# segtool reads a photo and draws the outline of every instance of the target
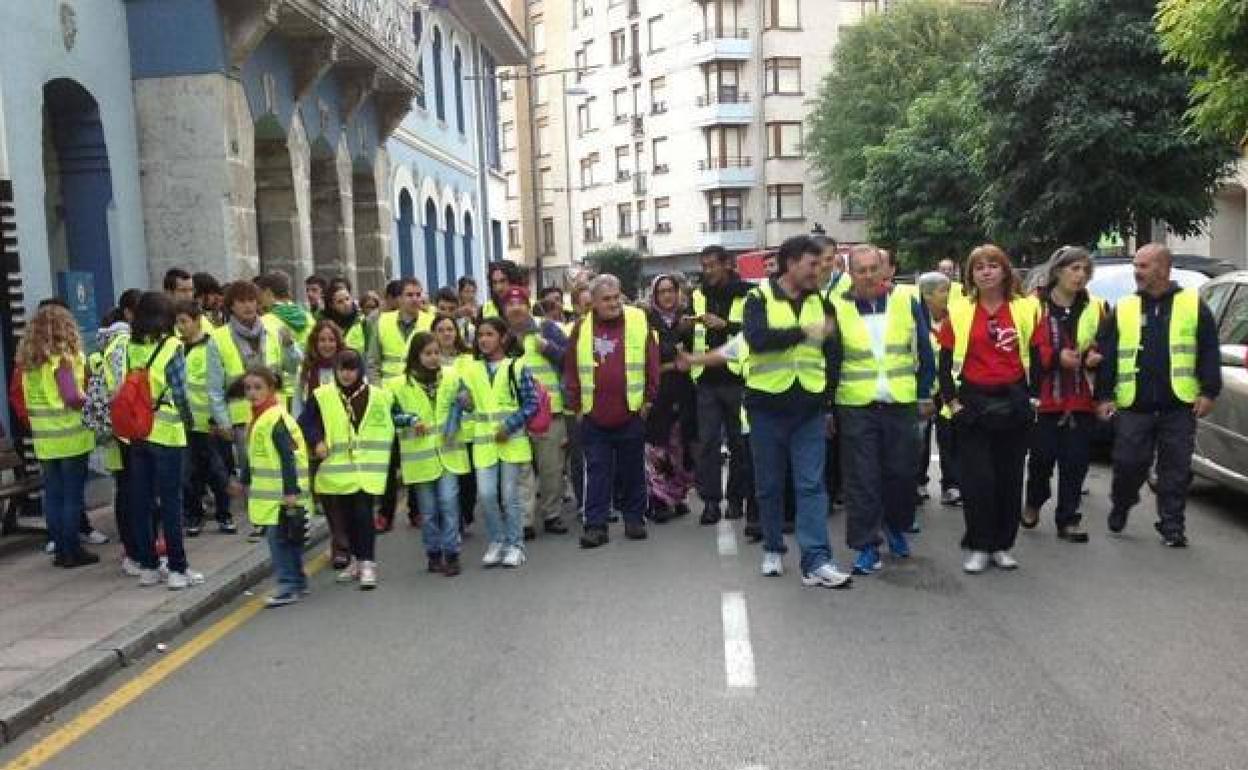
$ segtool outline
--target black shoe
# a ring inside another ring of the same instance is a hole
[[[188,522],[185,526],[184,531],[184,535],[189,538],[193,538],[199,536],[202,531],[202,522],[197,521],[195,522]]]
[[[534,528],[535,527],[527,526],[523,530],[523,538],[526,542],[528,541],[532,541],[536,539],[536,532]]]
[[[1153,526],[1161,536],[1164,545],[1171,548],[1184,548],[1188,546],[1188,541],[1185,535],[1181,532],[1168,534],[1162,530],[1160,521]]]
[[[787,520],[783,522],[782,529],[782,534],[793,534],[795,530],[795,522]]]
[[[346,569],[350,564],[350,557],[340,556],[335,556],[332,560],[332,569],[335,571],[341,571]]]
[[[218,521],[219,531],[222,534],[236,534],[238,530],[233,518]]]
[[[744,512],[741,502],[733,500],[735,501],[729,501],[727,505],[727,510],[723,518],[730,520],[735,520],[743,518]]]
[[[454,577],[461,573],[459,554],[451,554],[446,557],[443,567],[442,574],[446,577]]]
[[[746,538],[752,543],[760,542],[763,538],[761,527],[758,523],[749,523],[744,528],[743,533]]]
[[[687,504],[682,502],[677,504],[673,510],[673,517],[681,517],[687,515],[691,512]]]
[[[584,549],[592,549],[609,543],[609,536],[605,527],[586,527],[586,528],[580,539],[580,547]]]
[[[625,537],[630,540],[645,540],[648,536],[644,523],[640,522],[627,522],[625,525]]]
[[[63,558],[58,556],[54,561],[55,565],[66,569],[70,569],[95,564],[99,562],[101,558],[96,554],[85,550],[81,550]]]
[[[544,521],[543,526],[544,532],[552,534],[567,534],[569,530],[567,526],[563,522],[561,518],[558,517]]]
[[[444,572],[445,564],[441,554],[428,554],[427,561],[427,572],[434,573],[440,573]]]
[[[1121,533],[1125,527],[1127,522],[1128,511],[1115,508],[1111,510],[1108,519],[1108,529],[1114,533]]]
[[[702,525],[715,525],[720,521],[721,515],[720,509],[718,503],[713,504],[707,503],[700,518],[699,523]]]
[[[612,509],[609,514],[607,520],[609,524],[619,523],[621,519],[619,512],[614,509]]]
[[[1072,543],[1087,543],[1089,540],[1088,532],[1084,531],[1078,522],[1072,524],[1059,526],[1057,536],[1063,540]]]
[[[652,505],[649,516],[651,520],[657,524],[665,524],[671,521],[674,516],[672,509],[663,505]]]

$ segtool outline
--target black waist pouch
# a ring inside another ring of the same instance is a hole
[[[277,528],[279,536],[285,541],[292,544],[301,546],[307,543],[309,522],[306,509],[302,506],[284,506],[280,508]]]
[[[1035,421],[1035,415],[1025,383],[1021,382],[999,388],[987,389],[963,384],[959,392],[959,400],[964,408],[955,416],[955,421],[989,430],[1013,430],[1027,427]]]

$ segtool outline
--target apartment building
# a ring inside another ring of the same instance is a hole
[[[645,259],[645,272],[697,269],[697,252],[713,243],[738,253],[777,245],[786,237],[820,227],[841,241],[855,242],[866,237],[862,213],[819,197],[802,151],[809,107],[828,68],[840,29],[877,10],[877,3],[827,0],[512,0],[513,19],[528,32],[533,61],[512,83],[503,106],[503,165],[522,215],[508,223],[508,256],[534,266],[540,258],[545,280],[552,280],[596,249],[615,244],[639,249]]]

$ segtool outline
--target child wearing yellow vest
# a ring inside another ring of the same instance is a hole
[[[437,314],[430,329],[438,342],[441,365],[453,367],[462,381],[466,366],[473,361],[473,345],[464,335],[464,326],[462,320],[449,315]],[[469,454],[469,472],[459,478],[459,528],[461,533],[473,523],[477,497],[475,475]],[[475,325],[472,329],[475,338]]]
[[[442,366],[439,343],[431,332],[420,332],[413,339],[404,374],[387,380],[385,386],[392,394],[408,425],[400,433],[400,455],[403,484],[414,487],[423,520],[422,533],[430,572],[453,576],[460,574],[459,480],[470,472],[465,426],[460,398],[461,390],[466,394],[460,375],[453,366]]]
[[[278,525],[282,509],[303,506],[310,516],[312,511],[308,478],[308,453],[301,429],[287,412],[279,392],[279,379],[269,368],[253,364],[242,377],[242,387],[251,411],[251,419],[247,429],[247,461],[242,470],[242,483],[234,486],[234,493],[246,496],[248,514],[254,526],[263,527],[270,551],[276,588],[266,601],[268,607],[277,607],[295,603],[308,593],[308,580],[303,568],[302,545],[284,537]]]
[[[532,376],[515,354],[519,353],[504,321],[498,318],[483,319],[477,329],[477,358],[465,367],[464,379],[471,401],[469,424],[472,437],[472,460],[475,468],[478,493],[485,516],[490,542],[482,561],[485,566],[519,567],[526,559],[522,536],[524,515],[519,486],[520,472],[532,459],[532,450],[524,426],[539,408]]]

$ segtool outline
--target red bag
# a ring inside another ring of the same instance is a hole
[[[526,423],[527,432],[531,435],[541,436],[548,432],[553,421],[553,416],[550,395],[546,387],[534,378],[533,382],[538,403],[538,410]],[[516,382],[515,369],[516,360],[512,360],[508,366],[508,374],[513,392],[519,402],[518,386]]]
[[[129,441],[144,440],[150,435],[154,424],[155,413],[159,407],[160,399],[153,401],[148,370],[152,362],[162,350],[167,338],[156,349],[142,368],[129,370],[110,406],[110,414],[114,436]]]

